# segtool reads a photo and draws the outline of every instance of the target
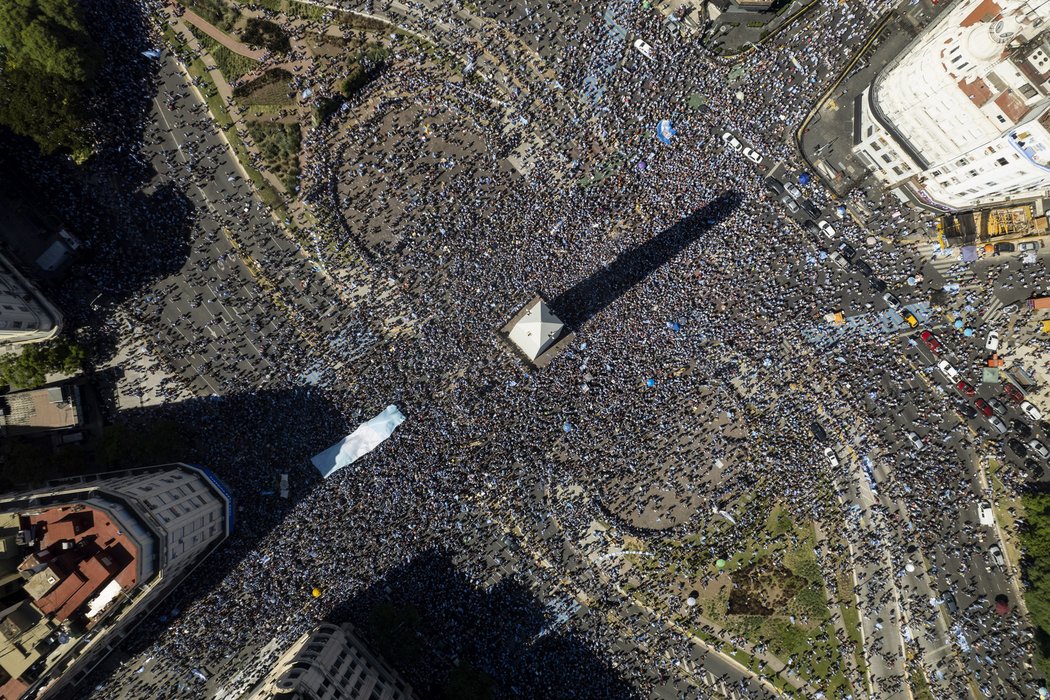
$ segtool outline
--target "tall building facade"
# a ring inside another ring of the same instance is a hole
[[[354,633],[354,628],[348,624],[338,626],[325,622],[317,629],[304,635],[280,658],[274,668],[243,700],[415,700],[412,688],[381,660],[370,652]]]
[[[853,152],[889,187],[907,188],[914,199],[941,210],[960,210],[1050,196],[1050,26],[1050,4],[1044,0],[958,0],[879,73],[854,104]]]
[[[61,315],[58,311],[29,280],[24,277],[9,260],[0,254],[0,344],[18,344],[44,341],[53,337],[60,331]]]
[[[0,496],[0,700],[13,700],[31,692],[43,698],[69,697],[72,688],[126,636],[143,615],[157,606],[183,578],[230,534],[233,524],[233,504],[229,491],[208,469],[184,464],[172,464],[54,482],[45,488]]]

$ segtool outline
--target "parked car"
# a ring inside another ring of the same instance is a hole
[[[960,381],[956,384],[956,388],[967,397],[973,397],[975,394],[975,390],[972,385],[965,381]]]
[[[848,265],[848,263],[846,259],[836,251],[832,251],[829,255],[830,260],[841,267],[841,268],[846,269]]]
[[[959,372],[946,360],[942,360],[936,365],[948,379],[954,382],[959,381]]]
[[[873,289],[874,289],[878,292],[885,292],[887,288],[887,284],[880,278],[873,276],[869,278],[869,283]]]
[[[903,320],[912,328],[916,327],[918,324],[918,319],[909,311],[905,309],[899,309],[898,312]]]
[[[992,408],[994,412],[998,415],[1003,415],[1006,411],[1006,409],[1002,402],[995,398],[989,398],[988,403]]]
[[[791,214],[795,214],[799,212],[799,208],[797,203],[795,201],[789,194],[786,194],[781,197],[780,201],[788,210]]]
[[[827,436],[826,432],[822,426],[818,422],[814,421],[810,423],[810,430],[813,436],[818,440],[823,442],[827,440]]]
[[[997,433],[1001,435],[1007,433],[1007,427],[1001,418],[995,415],[987,417],[987,422],[994,428]]]
[[[933,354],[938,354],[941,349],[941,344],[932,331],[924,330],[920,335],[920,337]]]
[[[956,600],[954,596],[951,592],[947,592],[941,597],[950,613],[954,615],[960,611]]]
[[[822,213],[819,207],[817,207],[810,199],[805,199],[800,201],[801,208],[814,218],[819,218]]]
[[[1005,252],[1014,252],[1016,249],[1013,243],[998,243],[994,245],[994,252],[997,254]]]
[[[765,188],[779,197],[786,194],[783,184],[775,178],[768,175],[763,181]]]
[[[1013,432],[1019,435],[1023,438],[1027,438],[1031,436],[1032,430],[1030,426],[1022,420],[1018,419],[1014,419],[1011,423],[1011,428]]]
[[[804,229],[813,235],[819,238],[822,235],[820,229],[816,223],[810,219],[806,219],[803,223]]]
[[[992,416],[994,412],[992,408],[985,399],[981,398],[976,398],[975,405],[981,412],[984,416],[988,417]]]
[[[1011,450],[1019,457],[1024,458],[1028,452],[1027,446],[1020,440],[1016,438],[1012,438],[1007,443]]]
[[[886,304],[891,308],[896,310],[900,308],[901,306],[900,300],[894,295],[888,292],[882,295],[882,297]]]
[[[835,231],[833,227],[827,221],[822,219],[817,224],[821,231],[831,240],[835,235]]]
[[[997,352],[999,347],[999,335],[997,331],[991,331],[987,337],[985,347],[989,352]]]
[[[645,41],[641,39],[634,40],[633,46],[637,51],[647,58],[652,59],[652,50],[650,46]]]
[[[864,260],[860,258],[856,258],[851,261],[854,268],[866,277],[870,277],[873,273],[871,266]]]
[[[988,547],[988,553],[993,564],[1000,567],[1005,567],[1006,562],[1001,549],[998,545],[993,543]]]
[[[1025,400],[1020,403],[1020,410],[1028,417],[1033,420],[1038,421],[1042,420],[1042,412],[1029,401]]]
[[[761,164],[763,160],[763,156],[754,150],[749,147],[745,147],[743,150],[743,153],[746,158],[755,164]]]
[[[907,439],[916,450],[921,450],[924,446],[922,439],[913,431],[906,431],[905,436]]]
[[[960,403],[958,406],[958,410],[961,415],[968,419],[973,419],[978,415],[978,411],[974,407],[967,403]]]
[[[823,450],[824,455],[828,461],[830,466],[834,468],[839,466],[839,461],[835,452],[831,447],[825,447]]]
[[[1035,241],[1026,241],[1018,243],[1017,247],[1019,252],[1025,252],[1038,250],[1042,247],[1042,243],[1037,240]]]
[[[738,151],[742,150],[743,146],[742,145],[731,132],[727,131],[722,134],[722,140],[725,145],[733,150]]]
[[[784,188],[787,193],[796,199],[802,199],[802,193],[798,187],[794,183],[788,182],[784,184]]]
[[[1012,401],[1019,404],[1024,402],[1025,398],[1023,393],[1017,386],[1010,382],[1004,381],[1002,385],[1004,392],[1009,398]]]
[[[838,244],[838,249],[846,259],[851,260],[856,256],[856,251],[847,241],[843,241]]]
[[[1032,439],[1027,444],[1030,449],[1044,459],[1050,459],[1050,449],[1038,440]]]

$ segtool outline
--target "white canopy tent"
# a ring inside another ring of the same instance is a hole
[[[531,360],[535,360],[556,341],[562,332],[564,325],[542,299],[538,299],[523,317],[508,332],[509,339]]]
[[[389,405],[384,411],[360,426],[348,436],[323,452],[313,457],[311,461],[325,479],[340,469],[356,461],[390,437],[395,429],[406,419],[396,405]]]

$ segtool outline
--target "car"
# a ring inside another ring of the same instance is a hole
[[[843,241],[838,245],[838,249],[846,259],[851,260],[856,256],[856,251],[847,241]]]
[[[1013,243],[998,243],[994,245],[994,253],[999,254],[1005,252],[1014,252],[1016,249]]]
[[[967,403],[960,403],[957,408],[958,412],[966,418],[971,419],[975,418],[978,414],[978,412],[974,407]]]
[[[1014,384],[1008,381],[1003,381],[1002,386],[1003,390],[1009,399],[1018,404],[1024,402],[1025,398],[1023,392]]]
[[[822,211],[809,199],[804,199],[799,202],[803,210],[807,212],[811,217],[818,218],[822,215]]]
[[[878,292],[885,292],[887,288],[887,284],[880,278],[874,276],[869,278],[869,282],[870,286]]]
[[[924,444],[921,438],[913,431],[906,431],[905,434],[906,437],[913,447],[917,450],[923,450]]]
[[[799,208],[797,203],[791,197],[789,194],[784,194],[780,199],[781,203],[786,207],[791,214],[795,214],[799,212]]]
[[[959,372],[946,360],[942,360],[936,365],[948,379],[954,382],[959,381]]]
[[[998,415],[1003,415],[1006,411],[1006,409],[1002,402],[995,398],[989,398],[988,403],[992,408],[994,412]]]
[[[1044,459],[1050,459],[1050,449],[1038,440],[1032,439],[1026,444],[1030,449]]]
[[[634,40],[633,46],[637,51],[647,58],[652,59],[652,50],[650,46],[646,42],[641,39]]]
[[[1037,240],[1035,241],[1027,241],[1021,242],[1017,244],[1017,248],[1019,252],[1025,252],[1038,250],[1042,247],[1042,243]]]
[[[1001,435],[1007,433],[1007,427],[1000,417],[993,415],[988,417],[987,418],[987,422],[995,429],[997,433]]]
[[[1019,408],[1027,417],[1035,421],[1042,421],[1042,412],[1029,401],[1026,400],[1021,402]]]
[[[725,145],[735,151],[741,151],[743,147],[742,145],[731,132],[727,131],[722,134],[722,140]]]
[[[770,191],[779,197],[785,194],[784,185],[778,180],[768,175],[763,181],[763,185]]]
[[[909,311],[905,309],[899,309],[898,312],[903,320],[912,328],[916,327],[918,324],[918,319]]]
[[[929,349],[935,354],[939,353],[942,347],[940,342],[932,332],[933,331],[925,330],[919,336]]]
[[[824,428],[816,421],[812,421],[810,425],[810,430],[813,436],[818,440],[823,442],[827,440],[827,434]]]
[[[743,150],[743,153],[746,158],[755,164],[761,164],[763,161],[763,156],[754,150],[749,147],[745,147]]]
[[[831,224],[825,220],[821,219],[817,224],[820,230],[830,239],[835,236],[835,231]]]
[[[784,188],[787,193],[796,199],[802,199],[802,193],[797,186],[789,182],[784,184]]]
[[[960,381],[956,384],[956,388],[967,397],[973,397],[975,394],[975,390],[972,385],[965,381]]]
[[[988,553],[994,565],[1004,567],[1006,564],[1002,551],[998,545],[993,543],[988,547]]]
[[[986,338],[985,349],[991,352],[997,352],[999,347],[999,335],[997,331],[991,331]]]
[[[830,466],[834,468],[839,466],[839,461],[835,452],[831,447],[825,447],[823,450],[824,455],[828,461]]]
[[[848,261],[841,255],[838,252],[834,251],[829,254],[830,260],[841,267],[841,268],[846,269],[848,265]]]
[[[992,509],[990,504],[986,501],[981,501],[978,505],[979,524],[990,527],[995,525],[994,516],[994,512]]]
[[[851,262],[854,268],[866,277],[869,277],[874,273],[871,267],[865,260],[858,258],[854,258]]]
[[[882,295],[882,297],[886,304],[891,308],[896,310],[900,308],[901,306],[900,300],[894,295],[888,292]]]
[[[1027,438],[1031,436],[1032,430],[1030,426],[1022,420],[1018,419],[1011,420],[1011,428],[1013,432],[1019,435],[1023,438]]]
[[[803,223],[803,227],[810,233],[817,237],[821,236],[821,231],[815,222],[807,218]]]
[[[1017,456],[1024,458],[1028,452],[1027,446],[1020,440],[1012,438],[1007,443]]]
[[[984,398],[977,398],[975,401],[975,405],[981,412],[984,416],[989,417],[993,416],[994,411]]]
[[[941,597],[945,605],[951,614],[956,614],[960,611],[956,600],[954,596],[951,592],[947,592]]]

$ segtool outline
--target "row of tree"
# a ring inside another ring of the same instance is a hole
[[[33,139],[45,153],[66,152],[79,162],[92,153],[93,144],[86,95],[96,75],[101,59],[97,45],[85,28],[77,0],[1,0],[0,5],[0,122],[19,134]]]
[[[1025,524],[1020,530],[1020,540],[1025,553],[1025,574],[1026,586],[1025,599],[1032,622],[1036,629],[1036,665],[1045,673],[1050,674],[1050,493],[1031,493],[1023,496]]]
[[[46,375],[53,373],[72,375],[78,373],[83,367],[86,360],[86,354],[83,348],[66,338],[62,337],[46,343],[32,344],[24,346],[20,354],[0,355],[0,383],[11,388],[28,389],[41,386],[46,383]]]

